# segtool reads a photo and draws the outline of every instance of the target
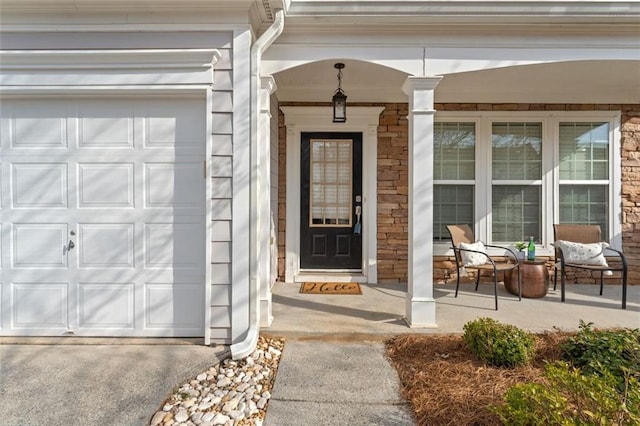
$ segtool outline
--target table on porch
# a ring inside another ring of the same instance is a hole
[[[525,260],[520,264],[520,269],[522,292],[522,296],[528,298],[540,298],[546,296],[549,284],[549,274],[544,260],[539,260],[529,261]],[[505,288],[514,295],[518,295],[518,276],[517,271],[514,270],[505,272]]]

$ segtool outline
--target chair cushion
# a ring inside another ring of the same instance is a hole
[[[464,266],[470,267],[482,265],[487,262],[487,257],[483,254],[486,250],[483,242],[479,241],[474,243],[460,243],[458,248],[463,249],[460,253],[461,253],[461,259]],[[473,250],[481,252],[481,253],[470,252],[464,251],[465,250]]]
[[[604,249],[610,246],[605,242],[592,243],[586,244],[573,242],[569,241],[559,240],[554,243],[555,247],[561,249],[566,263],[589,265],[595,265],[609,267],[604,256]]]

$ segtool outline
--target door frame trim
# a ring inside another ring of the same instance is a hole
[[[284,112],[286,131],[286,181],[294,184],[287,184],[286,192],[285,282],[297,282],[305,271],[300,269],[300,186],[294,183],[300,182],[300,140],[302,132],[361,132],[363,136],[363,230],[373,230],[373,232],[363,232],[362,269],[360,273],[346,272],[350,277],[361,277],[372,283],[377,282],[377,149],[379,117],[385,106],[359,107],[348,107],[348,122],[337,124],[332,123],[332,110],[330,106],[287,106],[279,108]],[[311,274],[316,278],[320,275],[325,275],[336,281],[336,270],[327,270],[326,274],[314,269]]]

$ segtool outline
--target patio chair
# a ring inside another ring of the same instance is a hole
[[[452,245],[456,260],[456,267],[457,275],[455,297],[457,297],[460,283],[460,277],[462,268],[476,270],[476,280],[475,291],[478,290],[481,272],[486,271],[492,272],[494,285],[495,310],[498,310],[498,295],[497,291],[498,273],[510,271],[516,269],[518,274],[518,292],[519,300],[522,299],[520,268],[520,261],[515,251],[507,247],[485,244],[475,240],[473,232],[470,226],[465,224],[459,225],[448,225],[447,229],[451,237]],[[485,248],[495,248],[504,249],[508,254],[506,260],[500,260],[486,253]]]
[[[567,268],[600,272],[600,295],[603,294],[604,275],[607,271],[614,272],[622,272],[622,309],[626,309],[627,287],[627,262],[622,252],[609,247],[607,243],[601,241],[601,230],[599,225],[554,224],[554,242],[556,262],[554,268],[554,291],[557,286],[558,269],[560,269],[561,283],[561,301],[565,302],[565,285]],[[618,258],[621,266],[609,266],[605,257],[607,251]]]

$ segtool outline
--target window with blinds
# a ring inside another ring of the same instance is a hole
[[[560,122],[559,128],[559,218],[561,223],[587,224],[600,224],[604,240],[608,239],[609,207],[609,146],[610,132],[608,123]]]
[[[463,122],[455,123],[437,122],[434,129],[434,239],[438,241],[450,238],[445,226],[453,223],[474,225],[475,164],[475,152],[476,136],[475,123]]]
[[[553,223],[600,224],[604,240],[619,243],[621,206],[619,196],[621,181],[616,171],[620,168],[621,161],[618,136],[619,114],[614,112],[513,112],[438,112],[434,126],[433,178],[433,221],[434,243],[450,239],[445,227],[449,224],[470,224],[476,231],[476,237],[488,243],[506,244],[534,237],[535,243],[547,246],[553,239]]]
[[[541,238],[542,141],[542,123],[514,122],[500,122],[492,124],[492,169],[492,241],[516,241],[532,236],[539,242]]]
[[[348,227],[352,225],[352,157],[353,149],[351,140],[330,140],[312,139],[310,142],[311,146],[310,155],[310,213],[310,226],[315,227],[327,226],[340,227]]]

